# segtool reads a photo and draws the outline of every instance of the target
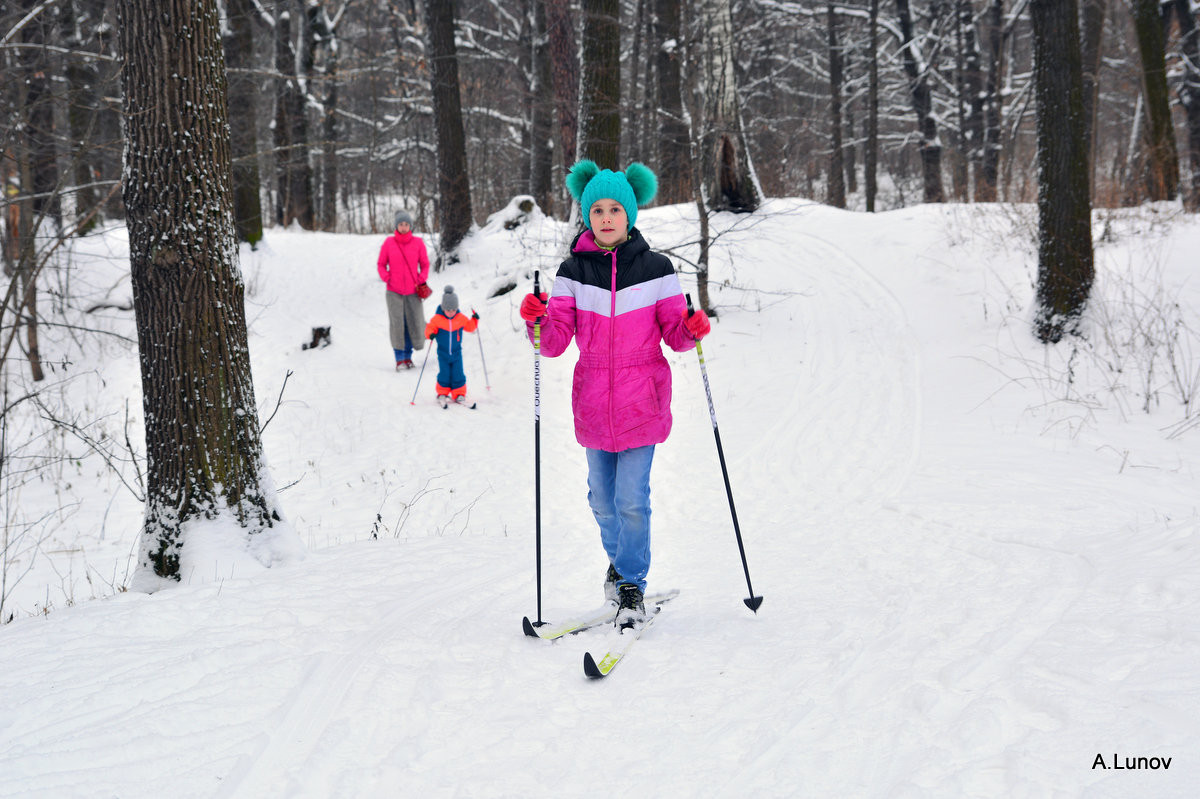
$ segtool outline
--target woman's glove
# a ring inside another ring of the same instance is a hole
[[[527,295],[522,302],[519,311],[522,318],[528,322],[535,322],[546,314],[546,304],[547,294],[543,292],[538,295],[531,293]]]
[[[685,310],[684,313],[685,318],[684,323],[684,327],[693,338],[698,341],[708,334],[711,330],[711,326],[707,315],[703,310],[690,312]]]
[[[420,300],[426,299],[432,294],[432,290],[426,283],[422,282],[416,286],[416,293]]]

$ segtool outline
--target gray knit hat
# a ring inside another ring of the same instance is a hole
[[[454,292],[453,286],[446,284],[440,304],[443,312],[448,316],[453,315],[459,308],[459,300],[457,296]]]
[[[413,217],[407,210],[401,210],[396,212],[394,220],[394,227],[398,227],[403,222],[408,223],[411,227],[413,223]]]

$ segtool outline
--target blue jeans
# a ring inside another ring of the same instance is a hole
[[[615,453],[593,449],[586,449],[588,465],[588,501],[601,532],[602,544],[610,561],[625,582],[636,584],[644,593],[650,562],[650,495],[649,477],[654,451],[654,444]]]
[[[407,327],[404,332],[405,344],[405,349],[401,350],[393,349],[396,361],[411,360],[413,351],[411,339],[407,329]]]

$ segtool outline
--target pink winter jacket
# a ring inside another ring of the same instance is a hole
[[[382,243],[377,263],[379,277],[386,283],[388,290],[403,295],[416,294],[416,286],[427,281],[430,265],[423,239],[409,232],[403,234],[396,232]]]
[[[686,305],[678,279],[668,258],[652,251],[635,227],[628,240],[611,253],[598,248],[590,231],[583,231],[572,246],[573,255],[560,265],[541,330],[540,351],[549,358],[563,354],[574,336],[581,354],[574,370],[572,402],[577,441],[584,447],[614,452],[664,442],[671,431],[671,372],[660,343],[680,352],[694,348],[695,341],[683,326]]]

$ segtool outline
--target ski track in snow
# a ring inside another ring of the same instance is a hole
[[[813,234],[804,234],[780,251],[778,257],[803,264],[809,295],[801,310],[807,345],[801,354],[807,361],[807,373],[797,375],[791,395],[797,399],[770,429],[767,441],[793,435],[804,468],[795,476],[802,493],[801,504],[813,512],[828,508],[833,501],[843,505],[882,501],[898,492],[907,481],[918,455],[920,431],[920,366],[915,338],[902,307],[895,297],[841,249]],[[829,425],[829,408],[837,408],[841,417],[855,419],[856,425]]]
[[[392,602],[390,608],[370,630],[359,634],[350,646],[336,655],[325,653],[306,666],[304,675],[282,705],[284,716],[276,728],[254,753],[242,757],[227,779],[219,796],[248,799],[269,795],[276,786],[281,774],[289,775],[322,755],[317,750],[320,740],[334,720],[346,714],[345,701],[352,688],[361,680],[360,673],[366,665],[376,660],[382,646],[407,634],[407,620],[426,617],[441,601],[435,598],[422,603]],[[478,588],[488,581],[479,579],[473,587]]]

